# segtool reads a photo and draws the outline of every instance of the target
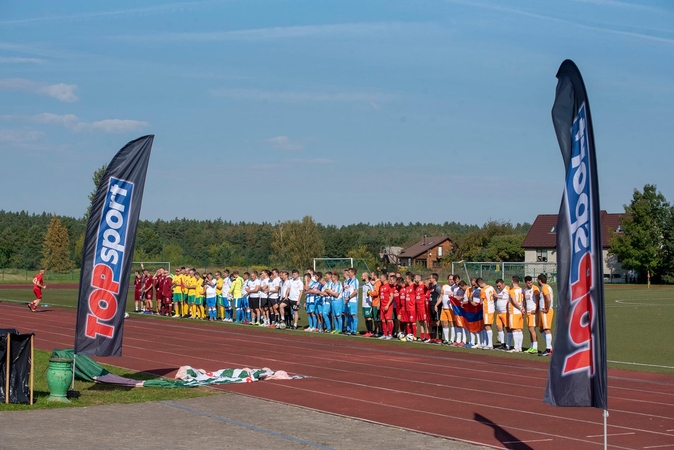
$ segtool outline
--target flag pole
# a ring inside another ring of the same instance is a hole
[[[607,409],[606,408],[603,412],[604,428],[604,450],[607,450],[607,419],[609,415],[609,413]]]

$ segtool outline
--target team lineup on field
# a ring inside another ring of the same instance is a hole
[[[300,307],[305,309],[308,324],[303,331],[421,342],[487,350],[495,349],[549,356],[552,351],[552,326],[554,314],[554,296],[545,274],[538,275],[536,282],[528,275],[522,287],[518,276],[512,276],[510,284],[499,278],[493,287],[480,278],[472,278],[468,284],[455,274],[447,276],[447,284],[440,284],[437,272],[425,278],[413,273],[361,272],[359,281],[354,268],[324,273],[307,269],[302,279],[298,270],[288,271],[275,269],[240,273],[226,270],[202,274],[192,268],[176,268],[174,275],[160,268],[153,275],[145,268],[135,273],[134,282],[135,313],[139,313],[234,323],[281,329],[298,329]],[[526,351],[522,347],[525,328],[529,333],[531,345]],[[544,350],[539,352],[537,329],[543,338]],[[359,333],[359,314],[365,320],[365,330]]]

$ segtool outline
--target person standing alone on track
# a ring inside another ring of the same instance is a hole
[[[43,276],[45,272],[45,269],[41,269],[36,275],[33,280],[33,291],[36,298],[28,304],[29,309],[34,312],[36,311],[42,299],[42,289],[45,289],[46,287],[43,280]]]

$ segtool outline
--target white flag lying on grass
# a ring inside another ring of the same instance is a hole
[[[223,369],[213,372],[209,372],[202,369],[196,369],[190,366],[181,366],[174,379],[182,381],[181,385],[188,387],[204,386],[209,385],[240,383],[249,383],[264,380],[279,380],[300,379],[305,377],[297,375],[293,376],[288,375],[286,371],[277,371],[275,372],[268,368],[258,369],[251,369],[247,368],[239,369]]]

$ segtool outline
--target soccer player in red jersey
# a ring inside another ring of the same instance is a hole
[[[28,304],[29,309],[34,312],[36,311],[41,301],[42,297],[42,289],[45,289],[46,287],[43,280],[43,276],[45,272],[45,269],[41,269],[36,275],[33,280],[33,291],[36,298]]]
[[[392,321],[393,313],[394,295],[396,280],[395,274],[391,274],[388,279],[388,283],[383,283],[379,290],[380,308],[381,323],[383,334],[380,339],[392,340],[393,324],[393,319]]]
[[[430,290],[422,279],[422,275],[418,274],[414,278],[415,286],[415,311],[416,319],[419,324],[419,330],[420,334],[419,339],[425,343],[430,343],[430,336],[428,326],[428,307],[430,292]],[[414,330],[414,334],[416,337],[416,330]],[[416,328],[416,322],[413,327]]]
[[[162,269],[163,276],[162,289],[162,313],[165,315],[170,316],[172,307],[172,298],[173,286],[172,279],[169,275],[169,271]]]
[[[136,270],[134,280],[134,292],[135,312],[137,313],[141,311],[142,303],[142,276],[140,271]]]
[[[415,308],[415,293],[414,274],[409,272],[406,274],[405,287],[405,300],[404,305],[406,316],[406,328],[404,332],[407,338],[411,336],[416,340],[416,332],[417,330]]]

